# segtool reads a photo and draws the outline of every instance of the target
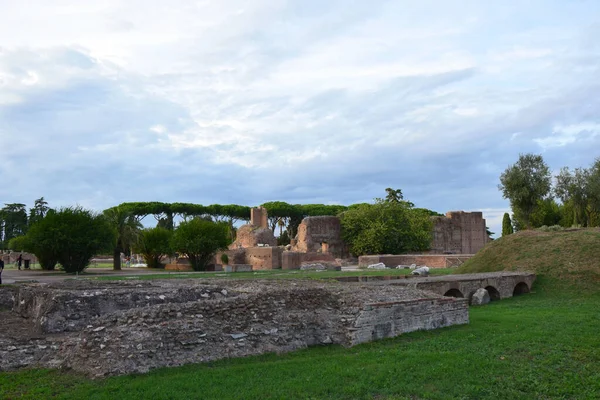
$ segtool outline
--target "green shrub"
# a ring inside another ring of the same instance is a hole
[[[49,212],[46,217],[31,226],[27,235],[27,245],[38,258],[43,268],[51,270],[58,261],[67,273],[82,272],[89,264],[92,257],[99,252],[109,250],[114,244],[116,240],[116,233],[105,218],[90,211],[77,207],[67,207],[54,212]]]
[[[189,259],[193,269],[197,271],[204,271],[211,262],[217,251],[226,248],[230,242],[231,238],[229,224],[224,222],[215,222],[209,221],[199,218],[195,218],[189,221],[185,221],[180,224],[174,232],[172,240],[172,246],[173,250],[186,255]]]
[[[26,248],[26,243],[27,239],[25,235],[21,235],[23,236],[18,236],[13,238],[9,240],[7,248],[10,250],[17,252],[27,251]]]
[[[433,226],[429,213],[423,210],[412,208],[409,202],[391,202],[378,200],[376,204],[362,204],[341,214],[342,235],[344,240],[349,246],[350,252],[356,256],[368,254],[399,254],[411,251],[420,251],[429,249],[432,238],[431,234]]]
[[[221,259],[222,265],[229,265],[229,259],[227,254],[223,253],[221,256]]]
[[[172,254],[171,243],[173,233],[172,231],[162,227],[156,227],[141,231],[138,243],[134,247],[143,257],[148,267],[153,268],[164,268],[164,264],[161,263],[162,256]]]

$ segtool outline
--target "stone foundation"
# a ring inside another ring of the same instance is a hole
[[[444,298],[430,292],[396,286],[378,287],[358,284],[326,283],[303,281],[206,281],[93,282],[73,281],[50,285],[28,285],[17,288],[14,298],[14,312],[3,311],[3,323],[0,329],[0,371],[27,366],[44,367],[67,367],[94,376],[146,372],[154,368],[273,352],[284,352],[321,344],[337,344],[348,346],[416,330],[468,323],[467,299]],[[21,332],[16,327],[25,327]]]

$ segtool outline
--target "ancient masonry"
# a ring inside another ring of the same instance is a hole
[[[396,285],[380,286],[334,282],[322,283],[303,281],[218,281],[188,282],[180,281],[94,282],[85,281],[68,281],[58,284],[33,284],[4,288],[0,292],[0,371],[24,367],[65,367],[94,376],[148,372],[154,368],[273,352],[285,352],[320,344],[337,344],[349,346],[417,330],[425,330],[468,323],[468,300],[441,296],[435,293]]]
[[[487,233],[486,222],[481,212],[473,212],[453,211],[447,213],[445,217],[432,217],[434,224],[432,247],[430,253],[435,254],[475,254],[480,250],[491,240]]]

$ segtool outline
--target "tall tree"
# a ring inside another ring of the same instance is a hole
[[[570,202],[573,209],[573,225],[589,226],[589,216],[588,207],[590,195],[588,185],[590,181],[590,171],[583,168],[576,168],[572,173],[568,167],[563,167],[560,172],[556,177],[555,194],[565,204]]]
[[[31,226],[36,222],[44,218],[47,213],[50,209],[47,202],[43,197],[40,198],[35,200],[34,207],[30,209],[29,224]]]
[[[191,220],[181,222],[173,234],[172,241],[172,246],[173,250],[186,255],[189,259],[190,263],[195,271],[205,271],[213,259],[215,254],[219,250],[226,249],[230,242],[230,234],[228,222],[215,222],[209,221],[199,218],[195,218]]]
[[[513,229],[512,222],[508,213],[505,213],[503,217],[502,226],[502,236],[507,236],[513,233]]]
[[[401,189],[397,189],[387,188],[385,190],[387,194],[385,200],[389,202],[395,202],[397,203],[404,199]]]
[[[518,216],[519,220],[523,222],[527,228],[531,228],[531,216],[537,210],[539,201],[547,197],[550,192],[551,186],[551,176],[549,168],[541,155],[527,154],[521,154],[518,161],[514,164],[510,166],[501,174],[499,188],[502,192],[504,198],[509,200],[514,213]]]
[[[141,229],[143,228],[138,219],[130,208],[126,206],[117,206],[104,211],[104,216],[118,235],[113,248],[113,270],[121,270],[121,252],[129,253],[132,247],[136,242]]]
[[[25,204],[17,203],[7,203],[0,211],[0,218],[1,228],[0,235],[2,240],[3,248],[7,245],[9,240],[15,237],[24,235],[27,231],[28,223],[28,218]]]

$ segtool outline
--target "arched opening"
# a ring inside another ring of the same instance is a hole
[[[513,292],[513,296],[516,296],[531,292],[527,284],[523,282],[519,282],[515,287]]]
[[[449,297],[462,298],[464,297],[460,290],[456,289],[449,289],[444,295],[444,296]]]
[[[490,301],[494,301],[499,300],[501,299],[499,291],[494,287],[492,286],[488,286],[484,289],[487,290],[490,297]]]

